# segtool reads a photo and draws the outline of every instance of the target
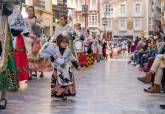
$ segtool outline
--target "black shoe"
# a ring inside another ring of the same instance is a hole
[[[44,74],[42,72],[40,75],[40,78],[43,78],[44,76]]]
[[[4,99],[0,101],[0,111],[2,109],[6,109],[7,101],[8,100]]]
[[[67,97],[63,97],[62,100],[66,101],[67,99]]]
[[[43,78],[44,76],[45,75],[40,75],[40,78]]]
[[[37,74],[32,74],[31,78],[32,77],[37,78]]]
[[[162,109],[165,109],[165,105],[160,105],[161,110]]]
[[[51,93],[51,97],[54,98],[63,98],[63,95],[56,95],[55,93]]]

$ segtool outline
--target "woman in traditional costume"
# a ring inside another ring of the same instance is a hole
[[[16,64],[18,72],[18,77],[19,81],[25,81],[29,80],[29,76],[28,61],[26,51],[26,47],[24,41],[24,36],[22,35],[26,35],[28,34],[28,30],[27,32],[25,24],[23,17],[22,17],[20,9],[16,6],[14,6],[14,8],[13,12],[9,17],[9,23],[11,31],[13,37],[13,41],[14,45],[15,53]]]
[[[77,23],[76,22],[74,29],[75,27],[75,31],[77,35],[75,40],[74,41],[77,54],[79,65],[82,67],[87,67],[87,61],[86,54],[84,52],[84,47],[83,43],[85,39],[85,36],[82,30],[81,29],[81,24]]]
[[[0,101],[0,109],[5,109],[6,107],[7,101],[5,97],[6,97],[5,90],[11,89],[13,90],[17,90],[19,86],[18,87],[18,82],[17,71],[15,59],[15,52],[13,46],[13,45],[10,28],[8,22],[8,16],[12,14],[14,5],[16,4],[14,3],[7,2],[9,3],[7,3],[2,0],[1,2],[0,0],[0,32],[2,52],[1,52],[0,69],[0,91],[2,91],[2,95]]]
[[[39,21],[35,15],[35,10],[33,6],[30,6],[27,8],[28,18],[25,19],[25,23],[27,27],[30,34],[29,33],[29,37],[32,37],[30,38],[26,38],[25,41],[26,46],[27,50],[27,53],[29,61],[29,66],[31,73],[31,74],[33,77],[37,77],[37,71],[40,71],[41,72],[40,77],[43,77],[44,76],[42,71],[39,68],[39,62],[40,60],[39,55],[39,51],[41,48],[41,39],[43,31],[43,27],[41,25]],[[32,80],[32,77],[31,78]]]
[[[68,17],[64,15],[62,15],[60,19],[60,24],[58,25],[57,26],[55,30],[55,32],[53,36],[53,39],[51,40],[55,41],[58,35],[59,36],[61,34],[66,34],[68,36],[69,42],[69,47],[71,50],[74,56],[77,58],[77,56],[74,42],[73,42],[75,38],[76,34],[76,33],[72,27],[70,27],[67,20],[68,20]]]
[[[93,65],[95,61],[94,58],[92,47],[93,41],[92,35],[91,37],[90,32],[88,29],[86,32],[86,38],[84,42],[84,46],[87,57],[87,62],[88,66]]]

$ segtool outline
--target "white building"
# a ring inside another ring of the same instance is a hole
[[[152,0],[154,1],[154,5],[151,1],[151,0],[142,0],[101,0],[100,6],[100,10],[101,14],[100,19],[101,20],[106,17],[107,21],[107,25],[105,26],[103,26],[102,20],[100,24],[100,29],[101,31],[105,31],[112,32],[113,37],[116,38],[134,38],[138,36],[145,36],[149,34],[149,31],[153,31],[154,30],[154,26],[155,20],[159,20],[160,13],[158,10],[159,5],[159,1],[157,0]],[[157,16],[154,15],[156,14]]]

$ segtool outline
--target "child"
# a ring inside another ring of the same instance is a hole
[[[51,85],[51,97],[59,98],[65,100],[70,96],[75,96],[76,94],[75,83],[74,76],[72,70],[72,65],[76,68],[78,68],[78,65],[75,58],[72,54],[72,53],[68,47],[69,46],[69,42],[68,38],[64,37],[63,35],[59,35],[57,38],[56,43],[58,45],[56,45],[52,43],[48,44],[48,46],[46,46],[44,50],[43,48],[40,54],[43,57],[49,57],[52,63],[54,68],[54,72],[52,76]]]

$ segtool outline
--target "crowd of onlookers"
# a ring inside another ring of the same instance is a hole
[[[134,66],[138,66],[138,70],[146,73],[145,76],[141,77],[138,77],[137,79],[142,82],[150,85],[149,87],[144,89],[145,92],[150,93],[161,93],[163,90],[165,93],[165,77],[164,73],[165,69],[165,39],[164,35],[160,32],[159,34],[151,36],[144,38],[138,38],[137,36],[136,40],[133,41],[129,47],[131,48],[129,48],[131,55],[130,59],[128,63],[133,65]],[[162,107],[163,109],[163,106]]]
[[[163,37],[160,39],[153,39],[155,38],[151,36],[147,38],[141,38],[143,39],[138,38],[133,42],[132,43],[130,47],[131,57],[129,63],[134,65],[135,66],[139,65],[139,71],[147,72],[146,73],[146,75],[137,79],[143,82],[148,83],[152,82],[152,86],[147,89],[145,89],[146,92],[153,93],[160,93],[161,89],[161,82],[163,78],[163,69],[165,68],[164,63],[164,56],[165,48],[164,37]]]

